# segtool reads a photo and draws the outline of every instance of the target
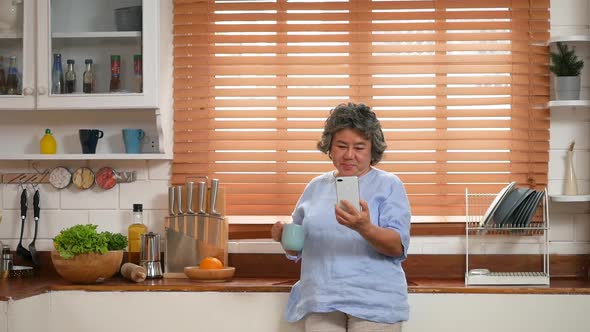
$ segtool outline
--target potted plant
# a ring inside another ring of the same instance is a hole
[[[102,232],[100,233],[96,231],[97,225],[87,224],[79,224],[63,230],[53,239],[55,249],[51,254],[53,265],[60,276],[69,281],[76,283],[92,283],[101,282],[118,272],[122,262],[123,254],[123,250],[127,247],[128,241],[126,237],[119,233]]]
[[[583,60],[580,60],[575,53],[575,49],[569,49],[567,45],[557,41],[557,52],[550,51],[551,62],[552,63],[549,68],[556,76],[555,84],[556,88],[555,92],[557,100],[575,100],[579,99],[580,91],[580,74],[584,64]]]

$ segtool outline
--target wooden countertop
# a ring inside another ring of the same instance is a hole
[[[21,299],[51,291],[68,291],[75,290],[109,292],[127,291],[132,292],[144,291],[169,292],[277,292],[289,292],[292,285],[296,280],[281,278],[235,278],[226,282],[201,282],[183,278],[175,279],[158,279],[135,283],[121,277],[117,276],[99,284],[86,285],[72,284],[55,275],[49,275],[18,279],[0,279],[0,301],[15,300]],[[409,293],[456,293],[503,294],[590,294],[590,280],[577,278],[551,278],[551,286],[465,286],[463,279],[454,278],[452,279],[416,279],[408,282]]]

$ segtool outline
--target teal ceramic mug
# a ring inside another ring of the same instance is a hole
[[[301,251],[303,249],[304,241],[304,230],[303,226],[298,224],[291,223],[289,224],[285,224],[283,227],[281,242],[284,249],[287,250]]]
[[[134,154],[141,153],[141,149],[142,141],[145,136],[145,132],[141,129],[135,129],[127,128],[122,130],[123,137],[125,148],[125,152],[130,154]]]

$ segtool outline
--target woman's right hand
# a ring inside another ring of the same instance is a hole
[[[271,235],[274,241],[281,242],[282,236],[283,227],[285,223],[281,221],[278,221],[272,226],[271,231]]]

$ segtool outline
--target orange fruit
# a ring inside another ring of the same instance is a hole
[[[201,260],[199,265],[200,269],[219,269],[223,268],[223,263],[218,259],[214,257],[208,256],[210,257],[206,257]]]

